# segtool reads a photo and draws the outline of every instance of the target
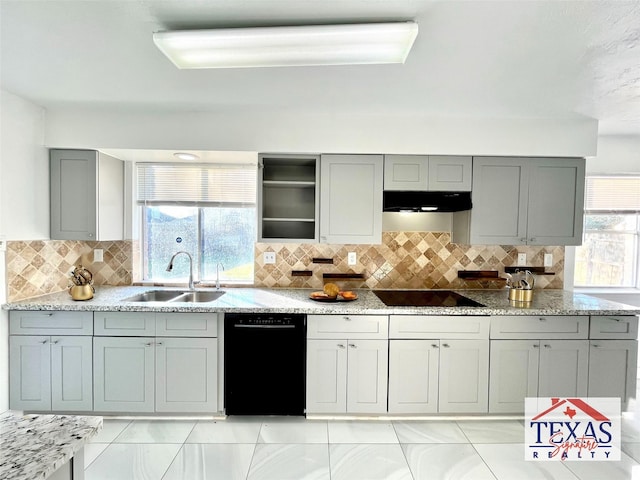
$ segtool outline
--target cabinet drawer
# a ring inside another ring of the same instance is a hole
[[[546,339],[586,339],[588,335],[589,325],[589,316],[493,316],[491,320],[490,334],[491,338],[500,339],[527,339],[531,338]]]
[[[156,313],[156,336],[161,337],[217,337],[218,317],[217,313]]]
[[[156,329],[155,326],[155,313],[151,312],[94,312],[94,335],[99,336],[155,336]]]
[[[637,338],[638,334],[638,316],[590,316],[590,326],[589,337],[595,339],[629,339],[633,340]]]
[[[93,312],[44,311],[9,311],[10,334],[45,335],[93,335]]]
[[[308,319],[307,334],[308,338],[338,338],[361,339],[384,339],[388,338],[388,316],[384,315],[309,315]]]
[[[404,338],[408,339],[415,338],[433,339],[437,338],[456,339],[489,339],[490,316],[432,316],[410,315],[391,315],[389,322],[389,338]]]

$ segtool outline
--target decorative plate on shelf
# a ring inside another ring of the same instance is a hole
[[[312,292],[309,296],[309,298],[315,301],[324,302],[347,302],[356,300],[358,297],[356,293],[351,291],[347,291],[341,292],[336,296],[331,296],[327,294],[322,291]]]

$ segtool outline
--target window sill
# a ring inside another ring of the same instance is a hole
[[[640,294],[640,289],[631,287],[575,287],[573,291],[576,293],[589,294]]]

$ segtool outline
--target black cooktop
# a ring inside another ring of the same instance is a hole
[[[483,307],[485,306],[477,302],[452,291],[444,290],[374,290],[373,292],[386,306],[415,306],[420,307],[424,306],[441,307]]]

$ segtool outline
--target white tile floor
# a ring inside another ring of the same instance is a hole
[[[560,463],[523,461],[523,423],[517,420],[407,421],[360,420],[356,421],[312,420],[296,417],[230,417],[225,420],[120,420],[105,418],[103,431],[85,448],[86,480],[304,480],[423,480],[460,479],[483,480],[551,479],[616,480],[640,479],[640,415],[633,411],[623,414],[623,457],[621,462]]]

